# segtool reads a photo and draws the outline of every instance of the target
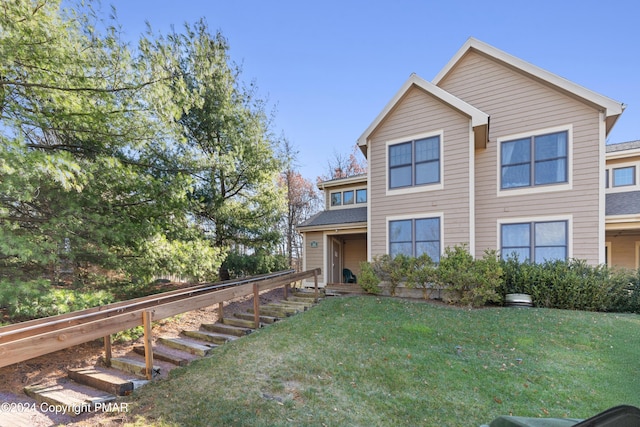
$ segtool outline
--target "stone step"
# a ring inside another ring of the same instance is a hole
[[[292,293],[292,295],[296,297],[307,298],[316,298],[315,292],[313,290],[309,291],[304,291],[300,290],[302,291],[297,291]],[[317,297],[317,298],[321,298],[325,296],[324,290],[319,290]]]
[[[127,357],[118,357],[111,359],[111,367],[126,372],[142,377],[146,377],[146,364],[144,360],[140,360]],[[160,368],[154,364],[152,376],[155,377],[160,375]]]
[[[97,367],[82,368],[70,369],[68,372],[68,377],[77,383],[82,384],[119,396],[125,396],[131,394],[133,390],[147,383],[149,381],[129,377],[121,372],[116,370]]]
[[[37,384],[25,387],[24,390],[25,394],[34,399],[41,404],[44,403],[60,408],[66,415],[75,416],[79,415],[84,412],[91,412],[95,410],[97,406],[111,402],[117,399],[115,395],[87,386],[68,381],[69,382],[46,385]]]
[[[253,320],[247,320],[235,317],[230,317],[228,318],[224,318],[223,317],[222,322],[224,325],[228,325],[238,327],[251,329],[255,327],[255,324]]]
[[[181,331],[184,336],[202,341],[210,342],[218,345],[222,345],[230,341],[234,340],[238,338],[238,336],[230,335],[226,334],[207,331],[198,330],[196,331],[193,330],[189,331]]]
[[[259,307],[259,311],[260,315],[266,315],[283,319],[296,313],[294,311],[288,311],[283,308],[279,307],[268,306],[264,305]],[[250,308],[246,311],[252,315],[254,312],[254,308]]]
[[[314,306],[314,304],[309,302],[305,302],[295,301],[288,299],[290,300],[282,300],[277,303],[282,304],[296,308],[301,308],[303,311],[308,309]]]
[[[213,324],[202,324],[201,327],[207,331],[214,332],[241,337],[250,333],[254,330],[253,329],[234,326],[230,325],[226,325],[221,323],[215,323]]]
[[[159,338],[158,341],[165,346],[180,350],[185,351],[192,354],[203,357],[209,355],[211,351],[215,348],[216,344],[211,344],[200,341],[193,340],[185,338]]]
[[[304,309],[303,307],[294,307],[294,306],[281,303],[277,302],[273,302],[268,304],[264,307],[268,308],[272,308],[281,310],[292,315],[296,314],[305,310]]]
[[[281,319],[280,317],[270,316],[260,314],[259,318],[261,323],[268,324],[272,324]],[[254,321],[254,315],[251,313],[246,312],[248,313],[234,313],[234,316],[239,318],[242,319]]]
[[[185,366],[197,358],[196,355],[173,348],[165,347],[167,346],[159,346],[153,347],[153,354],[154,360],[158,360],[170,363],[177,366]],[[137,346],[133,348],[134,352],[145,357],[145,351],[144,346]]]
[[[295,296],[289,296],[287,300],[290,301],[301,302],[306,303],[313,304],[317,303],[319,299],[314,297],[313,295],[307,296],[302,297],[293,295]]]

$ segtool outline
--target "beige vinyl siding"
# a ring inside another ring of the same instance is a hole
[[[597,109],[479,53],[471,51],[461,59],[457,66],[440,82],[439,86],[491,116],[489,143],[486,149],[476,150],[476,254],[481,254],[485,248],[497,248],[499,238],[497,220],[501,219],[542,217],[572,215],[573,246],[569,253],[576,258],[585,259],[591,263],[599,262],[599,230],[600,224],[599,201],[599,188],[600,118]],[[569,161],[572,165],[571,190],[498,197],[499,174],[497,139],[528,132],[535,134],[541,130],[569,125],[572,136],[572,150],[569,154]]]
[[[469,242],[470,219],[469,214],[469,170],[470,136],[470,119],[417,87],[412,87],[398,103],[396,107],[369,137],[370,192],[369,196],[370,210],[370,235],[371,257],[388,252],[387,231],[387,218],[400,215],[404,216],[409,215],[415,218],[428,217],[443,213],[443,236],[442,247]],[[442,149],[441,168],[443,168],[443,189],[430,191],[430,185],[419,187],[420,191],[407,194],[387,194],[387,145],[388,141],[401,142],[431,132],[435,133],[442,132]]]
[[[362,236],[345,237],[343,240],[343,251],[344,261],[343,259],[344,268],[350,269],[358,278],[361,272],[360,265],[361,262],[366,261],[367,257],[366,239],[363,234]]]
[[[321,268],[321,273],[318,278],[319,283],[325,283],[325,279],[326,275],[324,261],[324,256],[325,248],[324,250],[325,241],[323,232],[307,232],[305,235],[305,247],[303,253],[304,253],[306,265],[305,266],[306,270],[311,270],[317,268]],[[314,241],[318,243],[317,247],[311,247],[311,242]],[[307,283],[313,282],[313,279],[308,279]]]

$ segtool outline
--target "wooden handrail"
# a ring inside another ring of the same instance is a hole
[[[249,282],[277,278],[287,274],[293,274],[293,269],[281,272],[273,273],[242,279],[211,284],[203,284],[190,287],[119,302],[63,314],[17,323],[0,328],[0,343],[26,336],[37,331],[44,332],[64,326],[70,326],[81,323],[86,319],[90,318],[94,320],[109,317],[116,314],[147,307],[152,307],[156,305],[196,294],[209,292],[222,288],[234,286]]]
[[[285,272],[218,284],[197,286],[122,302],[62,315],[25,322],[0,328],[0,368],[25,360],[107,336],[124,330],[143,325],[143,312],[151,313],[149,318],[153,321],[220,303],[240,297],[253,294],[255,282],[260,291],[269,290],[311,277],[318,277],[319,269],[299,273]]]

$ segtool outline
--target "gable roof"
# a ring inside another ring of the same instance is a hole
[[[470,37],[432,81],[437,86],[455,67],[460,60],[470,51],[475,51],[495,59],[535,79],[583,101],[603,109],[606,115],[606,129],[607,135],[624,110],[625,105],[612,99],[594,92],[568,80],[491,46],[474,38]]]
[[[358,144],[366,155],[365,147],[367,146],[369,137],[378,127],[381,123],[393,110],[406,94],[413,87],[417,87],[428,93],[471,119],[472,125],[476,134],[476,145],[481,144],[486,144],[486,138],[488,135],[489,115],[474,107],[435,85],[425,80],[413,73],[391,100],[358,139]]]

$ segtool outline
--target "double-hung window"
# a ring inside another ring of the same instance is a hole
[[[406,219],[389,221],[389,253],[392,258],[400,254],[416,257],[426,253],[434,262],[439,262],[441,250],[440,221],[439,217],[433,218]]]
[[[540,186],[568,182],[568,131],[562,131],[501,142],[501,188],[505,189]]]
[[[501,252],[503,260],[516,256],[519,261],[528,261],[537,263],[541,263],[545,261],[564,260],[568,259],[568,221],[564,220],[560,221],[548,221],[502,224],[501,227]]]
[[[389,188],[393,189],[439,183],[440,181],[440,135],[430,137],[397,144],[389,145]]]

